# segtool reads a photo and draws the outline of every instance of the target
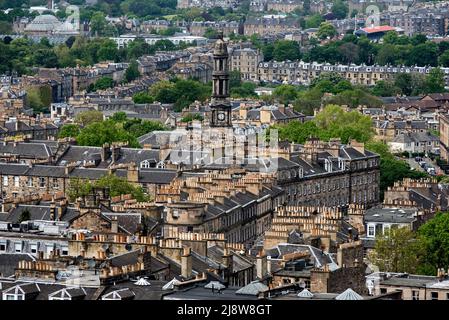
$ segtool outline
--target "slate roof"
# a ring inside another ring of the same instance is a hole
[[[9,212],[6,216],[2,218],[3,221],[7,221],[13,223],[19,223],[21,215],[23,211],[28,210],[30,214],[30,220],[50,220],[50,215],[51,207],[44,205],[35,205],[19,204]],[[61,220],[70,222],[72,220],[77,217],[79,213],[76,209],[72,207],[67,207],[69,208],[63,209],[63,214]],[[56,207],[55,215],[59,214]]]
[[[411,223],[416,220],[417,209],[401,208],[371,208],[366,211],[364,218],[365,222],[374,222],[395,223]]]
[[[31,166],[20,164],[15,164],[7,163],[9,164],[0,163],[0,175],[8,175],[54,177],[68,177],[65,173],[65,167],[60,166],[38,165]],[[143,169],[139,171],[139,183],[158,184],[169,184],[177,175],[176,170],[160,169]],[[87,168],[75,167],[68,175],[69,178],[75,177],[85,179],[97,180],[108,174],[108,170],[100,168]],[[114,172],[118,177],[127,177],[127,170],[123,169],[119,169]]]
[[[23,158],[42,159],[47,159],[52,156],[52,151],[46,144],[34,142],[22,143],[2,142],[4,143],[0,143],[0,154],[11,154],[18,155]]]
[[[233,271],[237,272],[240,271],[248,269],[253,267],[253,264],[247,259],[239,254],[235,252],[232,256],[233,262]],[[207,248],[207,253],[208,257],[216,261],[221,261],[224,253],[223,248],[216,246],[215,246]]]
[[[129,281],[117,283],[108,287],[103,293],[101,297],[103,297],[115,291],[119,294],[122,299],[145,300],[162,300],[162,295],[166,293],[162,288],[166,283],[167,281],[150,280],[150,286],[142,286],[136,285],[134,281]]]
[[[35,259],[32,255],[23,253],[1,253],[0,256],[0,275],[3,277],[9,277],[14,275],[15,273],[15,268],[17,268],[19,262],[24,260],[27,261],[35,261]]]
[[[102,212],[103,215],[108,217],[109,218],[116,217],[117,219],[118,225],[122,228],[126,230],[131,234],[135,234],[138,231],[141,224],[142,218],[142,214],[137,212],[138,213],[128,212]]]
[[[138,262],[138,256],[140,252],[140,249],[118,255],[112,257],[108,259],[113,267],[114,266],[120,267],[122,266],[134,264]],[[155,272],[169,267],[169,265],[161,261],[156,257],[151,256],[150,261],[150,268],[151,272]]]

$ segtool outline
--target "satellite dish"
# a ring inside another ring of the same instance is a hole
[[[126,243],[125,248],[127,251],[131,251],[132,249],[132,245],[131,244],[127,244]]]

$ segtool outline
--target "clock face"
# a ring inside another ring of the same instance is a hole
[[[217,116],[218,120],[222,121],[225,120],[225,113],[223,112],[219,112]]]

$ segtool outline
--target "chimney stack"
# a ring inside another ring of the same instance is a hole
[[[266,276],[268,272],[267,263],[267,256],[263,250],[257,255],[256,260],[256,267],[257,277],[258,279],[262,279]]]
[[[110,147],[108,143],[104,143],[102,147],[101,154],[101,161],[104,162],[109,158],[110,154]]]
[[[111,219],[111,233],[118,233],[118,223],[117,216],[113,216]]]
[[[119,158],[120,156],[120,152],[121,148],[119,144],[113,144],[112,147],[112,163],[116,162]]]
[[[181,257],[181,274],[183,278],[188,279],[192,276],[192,263],[191,248],[189,247],[184,247],[183,249],[183,253]]]

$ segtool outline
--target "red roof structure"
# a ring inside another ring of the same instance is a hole
[[[380,32],[396,31],[397,30],[393,27],[389,26],[374,26],[376,27],[372,27],[362,28],[361,30],[369,34]]]

